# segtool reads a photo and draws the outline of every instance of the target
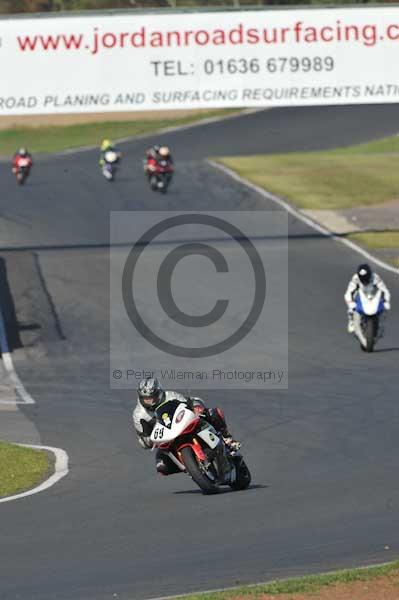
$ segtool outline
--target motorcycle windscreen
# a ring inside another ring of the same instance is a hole
[[[177,400],[169,400],[164,402],[157,408],[155,412],[155,416],[158,422],[169,428],[171,428],[174,416],[178,408],[181,407],[182,411],[185,407],[185,404],[183,404]]]
[[[383,302],[382,293],[379,289],[374,286],[368,286],[363,290],[359,290],[359,291],[355,299],[356,305],[356,311],[361,314],[369,316],[375,315],[379,313],[383,310]]]
[[[112,151],[107,151],[104,156],[104,160],[109,163],[112,163],[116,162],[117,158],[117,156],[116,152]]]

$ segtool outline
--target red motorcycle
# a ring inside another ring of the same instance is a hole
[[[170,161],[166,160],[158,160],[152,159],[147,162],[146,170],[149,178],[150,186],[153,191],[159,191],[164,194],[166,193],[171,182],[174,171],[173,165]]]
[[[32,164],[32,160],[29,156],[22,157],[24,156],[17,156],[14,162],[13,171],[16,177],[18,185],[23,185],[29,175]]]

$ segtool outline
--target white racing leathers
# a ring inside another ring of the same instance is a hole
[[[362,284],[356,272],[351,279],[349,283],[344,297],[346,303],[348,307],[348,313],[351,314],[353,313],[354,305],[354,300],[357,292],[359,288],[363,290],[367,287]],[[385,304],[385,308],[388,309],[390,308],[390,293],[387,287],[379,275],[375,273],[373,273],[371,281],[371,285],[373,285],[379,289],[383,293]]]
[[[143,448],[148,449],[152,448],[152,443],[149,439],[153,428],[155,424],[155,412],[147,409],[143,407],[139,400],[138,401],[132,415],[134,427],[138,436],[139,442]],[[180,393],[172,391],[165,391],[164,401],[173,400],[177,400],[180,402],[187,403],[187,398]]]

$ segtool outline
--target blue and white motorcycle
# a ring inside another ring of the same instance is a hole
[[[354,299],[356,305],[354,309],[354,334],[358,338],[362,350],[366,352],[372,352],[377,341],[383,336],[384,330],[384,294],[379,288],[372,284],[370,284],[362,289],[359,289]]]

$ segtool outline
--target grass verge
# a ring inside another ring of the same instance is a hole
[[[218,110],[189,115],[184,117],[168,119],[152,120],[109,121],[70,125],[57,125],[33,127],[20,127],[0,131],[0,156],[10,156],[20,147],[25,146],[33,153],[51,153],[83,146],[99,145],[104,138],[116,139],[154,133],[164,128],[194,123],[210,117],[221,117],[240,112],[234,109],[230,110]]]
[[[379,232],[364,232],[349,234],[347,238],[369,249],[386,250],[397,250],[397,256],[387,256],[388,262],[399,268],[399,231],[383,231]]]
[[[260,155],[248,157],[225,157],[218,160],[235,171],[241,176],[277,195],[285,198],[298,207],[306,209],[322,209],[337,210],[362,205],[372,205],[399,198],[399,136],[394,136],[365,144],[319,152],[294,153],[275,155]]]
[[[315,575],[292,579],[277,581],[259,585],[243,587],[221,592],[212,592],[200,594],[188,595],[180,598],[180,600],[236,600],[244,598],[259,599],[267,598],[280,595],[305,594],[313,594],[324,588],[341,584],[343,585],[374,580],[382,577],[397,576],[399,573],[399,561],[387,564],[373,567],[359,569],[343,570],[327,574]],[[345,596],[346,599],[351,596]]]
[[[41,482],[49,471],[50,465],[49,457],[45,451],[36,450],[2,442],[0,442],[0,497],[10,496],[32,488]]]
[[[351,240],[367,246],[374,249],[394,249],[399,248],[399,231],[383,231],[379,232],[363,232],[350,234],[346,237]]]

